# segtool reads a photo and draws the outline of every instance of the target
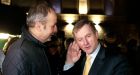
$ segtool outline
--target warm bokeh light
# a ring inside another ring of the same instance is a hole
[[[72,31],[74,27],[74,25],[70,24],[66,25],[64,28],[66,38],[67,37],[72,37]]]
[[[26,12],[26,15],[28,15],[28,12]]]
[[[20,39],[21,35],[13,35],[6,33],[0,33],[0,39],[7,39],[11,37],[19,37]]]
[[[104,32],[103,28],[99,25],[95,25],[96,30],[97,30],[99,35],[99,39],[102,39],[103,37]]]
[[[103,28],[99,25],[101,22],[105,20],[105,15],[88,15],[88,17],[94,24],[95,22],[95,26],[97,30],[99,35],[99,39],[102,39],[103,37],[104,32]]]
[[[99,33],[100,31],[101,33],[102,29],[99,25],[95,25],[95,27]]]
[[[99,25],[103,20],[104,22],[105,16],[103,15],[89,15],[89,17],[88,15],[89,19],[93,21],[93,23],[96,23],[94,24]]]
[[[9,38],[9,34],[5,33],[0,33],[0,39],[8,39]]]
[[[79,14],[87,14],[88,10],[88,6],[87,3],[88,5],[87,1],[89,0],[79,0]]]
[[[10,5],[11,4],[11,0],[1,0],[1,3],[6,5]]]
[[[68,23],[72,23],[77,20],[78,20],[78,15],[74,14],[61,14],[62,19],[66,21]]]

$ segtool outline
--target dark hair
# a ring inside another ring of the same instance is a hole
[[[32,5],[28,12],[27,19],[26,18],[27,26],[30,27],[34,27],[35,22],[38,21],[42,23],[45,23],[46,21],[45,22],[46,16],[49,14],[47,13],[51,11],[49,10],[54,10],[51,4],[49,4],[51,3],[43,0],[40,0],[38,1]]]
[[[94,25],[95,25],[93,22],[87,19],[82,19],[76,23],[73,29],[73,35],[75,31],[76,32],[81,28],[86,25],[89,25],[94,33],[97,31]]]

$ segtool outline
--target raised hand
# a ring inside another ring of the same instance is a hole
[[[73,64],[79,60],[81,55],[81,51],[79,47],[75,41],[73,42],[69,45],[67,53],[66,62],[65,63],[69,64]]]

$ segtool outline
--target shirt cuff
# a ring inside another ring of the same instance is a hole
[[[65,64],[63,68],[63,71],[69,70],[70,68],[74,66],[74,64]]]

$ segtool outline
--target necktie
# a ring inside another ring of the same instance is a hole
[[[85,67],[84,68],[83,75],[88,75],[89,70],[90,70],[91,65],[90,58],[91,60],[91,56],[89,54],[86,58]]]

